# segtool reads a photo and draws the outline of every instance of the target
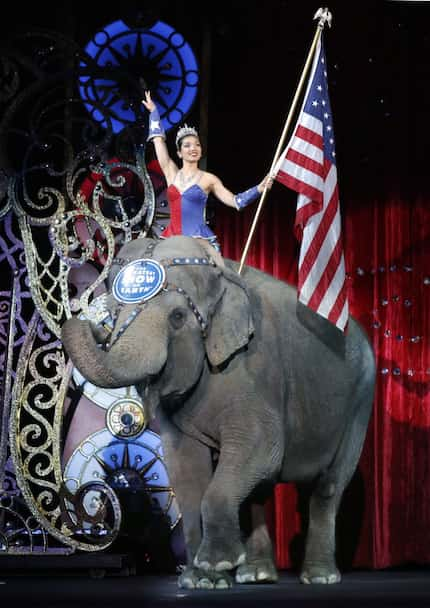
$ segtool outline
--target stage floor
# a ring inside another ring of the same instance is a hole
[[[288,572],[281,572],[279,584],[261,585],[235,585],[231,590],[199,591],[186,591],[178,589],[175,575],[106,576],[102,579],[94,579],[89,576],[65,575],[52,577],[47,573],[32,576],[15,574],[0,577],[0,595],[1,605],[13,608],[20,606],[52,608],[74,607],[81,608],[103,607],[132,608],[174,607],[179,608],[187,606],[206,608],[218,607],[239,608],[282,606],[286,608],[331,607],[357,608],[380,607],[430,607],[430,568],[417,569],[376,571],[357,571],[345,574],[340,584],[325,586],[309,586],[300,584],[296,576]]]

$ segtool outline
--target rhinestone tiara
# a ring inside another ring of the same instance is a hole
[[[198,137],[198,135],[197,130],[193,127],[186,124],[185,124],[180,128],[178,129],[175,142],[177,147],[180,140],[186,136],[192,135],[196,137]]]

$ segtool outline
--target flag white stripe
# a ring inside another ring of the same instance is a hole
[[[314,145],[299,137],[295,137],[291,145],[291,149],[322,165],[324,161],[323,152],[321,149]]]
[[[326,183],[325,187],[323,191],[323,209],[319,212],[312,216],[309,220],[313,225],[314,233],[318,228],[319,224],[323,216],[324,211],[328,205],[333,195],[335,188],[337,184],[337,174],[336,167],[332,165],[327,175],[326,179]],[[306,201],[302,202],[301,197],[306,195],[299,195],[298,199],[298,204],[297,208],[299,208],[299,202],[302,207],[313,199],[306,197]],[[302,248],[308,249],[309,242],[302,240]]]
[[[301,288],[301,291],[307,303],[312,296],[322,276],[326,270],[327,263],[338,241],[340,233],[338,226],[334,226],[332,225],[328,231],[318,255],[311,268]],[[309,243],[313,242],[311,237],[316,233],[313,227],[306,225],[304,232],[307,232],[307,239]],[[333,221],[336,224],[340,224],[337,214]],[[300,272],[301,263],[299,269]]]
[[[323,126],[321,120],[305,112],[303,112],[300,119],[300,124],[310,130],[315,132],[318,135],[322,137],[323,135]]]
[[[305,169],[301,166],[289,160],[285,159],[283,164],[280,170],[298,180],[322,192],[323,191],[324,183],[322,178],[312,171]]]
[[[340,220],[337,213],[328,231],[316,258],[313,263],[312,267],[301,288],[304,293],[308,295],[308,301],[313,293],[326,269],[326,265],[339,239],[340,233]],[[299,271],[306,255],[308,248],[312,244],[315,233],[315,229],[313,225],[306,224],[303,233],[303,238],[306,238],[307,245],[304,252],[300,252]]]
[[[343,330],[345,327],[348,320],[349,312],[348,300],[345,300],[344,306],[340,315],[336,323],[336,325],[339,329]]]
[[[320,250],[306,279],[302,286],[301,290],[306,303],[309,301],[322,276],[326,269],[326,265],[338,241],[341,230],[340,218],[339,213],[336,213],[326,235]],[[333,194],[337,183],[336,176],[336,168],[332,166],[328,174],[326,182],[326,189],[324,195],[324,205],[323,210],[311,217],[304,228],[299,260],[299,272],[305,257],[309,248],[312,244],[315,235],[323,218],[325,210]]]
[[[300,119],[300,124],[314,132],[319,136],[323,137],[323,126],[321,120],[318,119],[312,116],[307,113],[302,111]],[[288,150],[292,147],[293,141],[296,137],[297,125],[287,145],[276,163],[273,172],[274,176],[281,170],[287,154]]]
[[[297,205],[296,209],[298,210],[310,203],[312,200],[312,199],[303,194],[299,194],[298,196]]]
[[[342,289],[344,282],[345,277],[345,273],[344,260],[342,256],[335,274],[327,290],[325,295],[321,301],[319,306],[317,312],[323,316],[328,317],[335,302],[338,296]]]

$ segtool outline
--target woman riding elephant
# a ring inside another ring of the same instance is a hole
[[[167,194],[171,213],[170,223],[162,234],[163,238],[175,235],[185,235],[207,239],[219,252],[220,248],[216,237],[205,221],[205,210],[208,196],[211,192],[223,203],[238,210],[243,208],[258,198],[265,188],[270,188],[273,180],[268,176],[257,185],[236,195],[226,188],[218,177],[211,173],[199,169],[199,164],[202,154],[201,144],[196,129],[185,125],[177,131],[176,142],[177,155],[182,162],[180,170],[170,156],[165,141],[166,137],[157,107],[151,98],[150,92],[146,90],[145,99],[141,102],[150,113],[149,134],[148,139],[153,141],[157,158],[168,184]]]

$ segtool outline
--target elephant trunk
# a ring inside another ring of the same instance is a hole
[[[118,341],[110,351],[106,352],[97,345],[90,322],[75,318],[71,318],[64,323],[62,330],[62,341],[66,351],[76,367],[89,382],[101,388],[119,388],[140,383],[147,377],[158,374],[165,361],[164,349],[159,347],[157,361],[151,360],[144,360],[140,351],[130,362],[130,357],[125,354],[126,344],[121,344],[122,340]]]

